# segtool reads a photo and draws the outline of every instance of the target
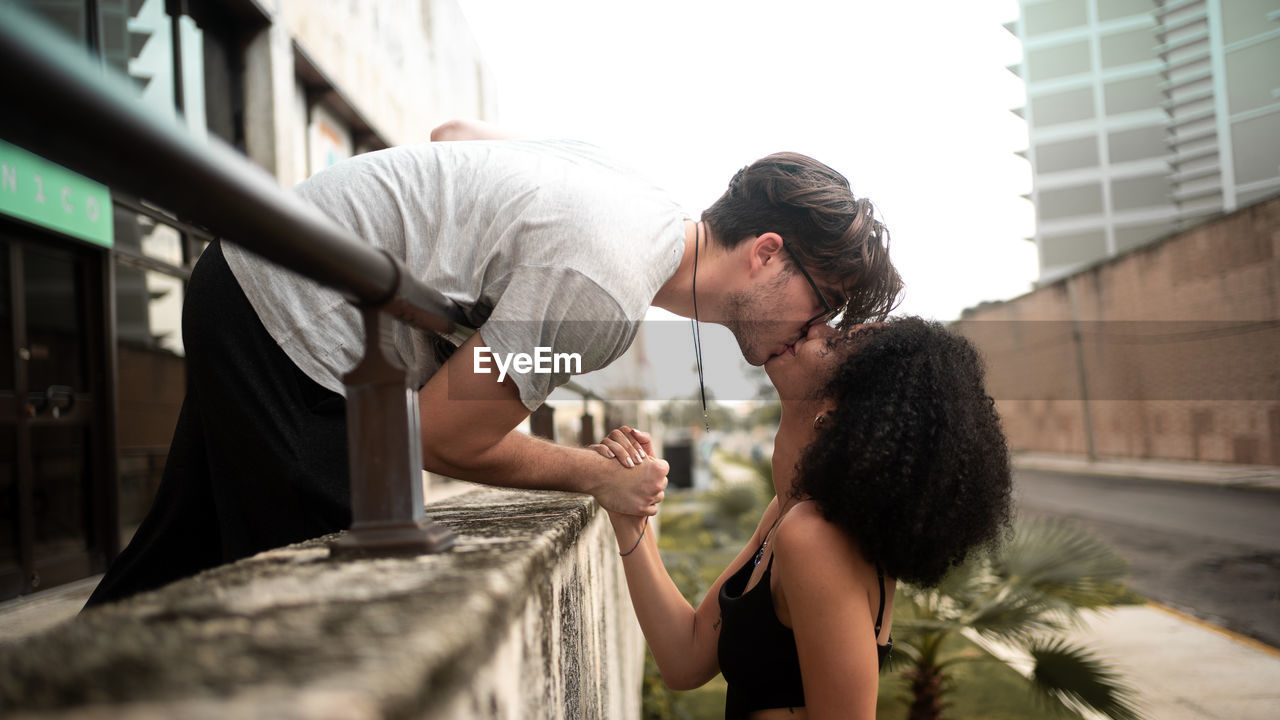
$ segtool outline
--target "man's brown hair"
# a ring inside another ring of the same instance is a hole
[[[889,259],[889,232],[874,216],[874,208],[868,200],[854,197],[848,179],[828,166],[802,154],[785,152],[769,155],[742,169],[732,178],[725,193],[701,215],[715,239],[730,250],[748,238],[769,232],[778,233],[802,265],[823,286],[837,285],[843,289],[840,297],[826,297],[833,307],[843,312],[841,327],[884,318],[896,306],[903,282]]]

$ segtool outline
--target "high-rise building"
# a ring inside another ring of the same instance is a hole
[[[1020,0],[1020,17],[1006,26],[1022,42],[1023,60],[1012,69],[1027,82],[1027,104],[1018,111],[1028,122],[1034,184],[1031,198],[1037,209],[1036,243],[1039,251],[1041,285],[1211,217],[1280,193],[1280,0]]]

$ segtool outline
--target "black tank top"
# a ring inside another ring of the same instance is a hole
[[[747,592],[743,591],[756,565],[749,561],[722,584],[719,595],[722,623],[718,640],[718,658],[721,671],[727,683],[725,719],[746,718],[749,713],[762,709],[806,706],[794,633],[778,620],[770,589],[772,553],[765,571],[757,584]],[[880,588],[880,603],[875,624],[875,638],[881,630],[885,600],[883,573],[877,565]],[[893,643],[891,638],[887,644],[877,646],[879,662],[882,667]]]

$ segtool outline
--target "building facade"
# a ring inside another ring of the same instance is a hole
[[[181,312],[186,280],[209,235],[147,201],[76,175],[0,139],[0,600],[100,572],[130,537],[154,497],[185,388]],[[195,137],[232,146],[289,186],[354,153],[427,140],[431,127],[453,116],[491,118],[495,111],[484,64],[455,0],[356,3],[339,0],[13,0],[113,69],[131,78],[149,112],[181,120]]]
[[[1014,69],[1027,83],[1027,104],[1018,111],[1028,122],[1033,183],[1031,198],[1037,210],[1036,244],[1039,252],[1041,284],[1049,284],[1076,271],[1224,213],[1228,213],[1280,193],[1280,0],[1020,0],[1020,18],[1006,26],[1022,41],[1023,59]]]

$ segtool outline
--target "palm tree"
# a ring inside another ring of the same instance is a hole
[[[1113,606],[1128,592],[1121,582],[1127,563],[1109,547],[1079,527],[1059,521],[1039,520],[1017,524],[1010,539],[992,552],[978,555],[951,571],[936,588],[922,589],[904,584],[894,624],[896,664],[908,666],[901,672],[909,687],[909,720],[939,720],[947,707],[947,694],[953,687],[950,671],[960,662],[983,661],[1007,662],[987,653],[957,652],[948,640],[961,633],[975,634],[985,641],[1020,650],[1030,663],[1029,683],[1052,708],[1087,709],[1116,720],[1137,720],[1133,691],[1111,669],[1086,648],[1067,642],[1062,633],[1079,624],[1081,611]]]

